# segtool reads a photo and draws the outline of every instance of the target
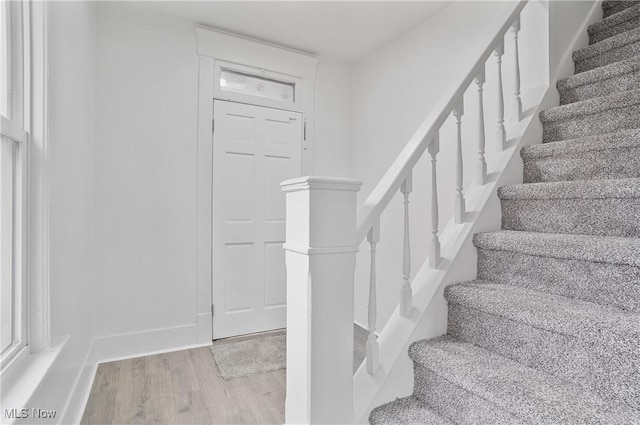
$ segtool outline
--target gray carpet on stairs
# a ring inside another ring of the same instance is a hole
[[[414,387],[412,396],[397,399],[374,409],[368,420],[373,424],[640,424],[640,1],[603,1],[604,20],[588,26],[590,45],[573,53],[577,74],[558,81],[561,105],[542,112],[543,144],[521,148],[525,183],[500,188],[497,192],[502,204],[502,231],[475,234],[473,241],[478,251],[478,280],[449,286],[444,291],[449,306],[447,336],[412,343],[408,354],[414,365]]]
[[[629,59],[612,63],[608,65],[568,77],[562,79],[557,82],[557,88],[560,95],[560,105],[563,105],[594,98],[620,93],[640,87],[640,57],[635,56]]]
[[[587,29],[589,36],[589,43],[594,44],[608,38],[625,32],[640,27],[640,6],[636,4],[631,7],[625,9],[609,17],[591,25]]]
[[[618,132],[551,143],[526,146],[520,151],[524,164],[524,183],[560,181],[636,178],[640,177],[640,130],[632,129]]]
[[[572,56],[575,66],[575,72],[579,73],[632,57],[640,53],[640,44],[637,43],[640,39],[640,28],[635,29],[613,36],[574,52]]]
[[[626,1],[622,0],[604,0],[602,4],[603,12],[603,18],[607,18],[626,9],[637,5],[637,0]]]

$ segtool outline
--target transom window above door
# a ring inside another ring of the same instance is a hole
[[[302,98],[302,82],[301,78],[249,66],[220,61],[216,61],[215,70],[215,77],[214,98],[283,109],[298,110]]]
[[[295,84],[270,79],[223,68],[220,73],[219,85],[221,90],[261,97],[284,101],[293,103],[295,100]]]

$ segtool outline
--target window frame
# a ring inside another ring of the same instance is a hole
[[[213,98],[220,100],[225,100],[292,111],[297,112],[303,112],[303,101],[302,78],[293,76],[278,72],[272,71],[257,67],[221,60],[215,60],[214,71],[214,89]],[[221,73],[224,71],[246,75],[279,83],[293,86],[294,97],[293,100],[283,100],[264,97],[244,93],[225,90],[220,86]]]
[[[0,354],[0,373],[7,369],[21,354],[27,351],[29,341],[28,328],[28,288],[26,276],[27,253],[26,249],[27,227],[27,166],[29,134],[27,130],[29,102],[27,96],[29,92],[27,88],[29,67],[28,4],[21,2],[5,2],[6,20],[3,37],[6,42],[8,65],[6,70],[7,96],[7,116],[0,115],[0,131],[2,138],[12,143],[13,158],[12,217],[12,322],[12,344]]]
[[[16,215],[20,221],[16,246],[16,252],[19,257],[17,275],[22,279],[21,328],[22,341],[10,355],[5,355],[0,362],[0,401],[7,406],[7,400],[26,401],[44,378],[63,349],[68,338],[59,338],[53,346],[51,340],[49,273],[49,196],[47,172],[48,143],[47,52],[48,15],[49,11],[47,2],[34,2],[27,0],[19,2],[4,2],[12,5],[12,20],[20,23],[20,29],[13,28],[12,32],[21,40],[22,61],[12,61],[13,85],[19,84],[19,96],[12,95],[11,110],[16,111],[11,118],[0,119],[0,130],[19,140],[16,158],[16,172],[20,177],[19,186],[20,197],[15,201],[20,210]],[[26,381],[21,377],[26,375],[39,378]],[[14,5],[21,4],[19,12]],[[19,123],[15,122],[16,117],[21,118]]]

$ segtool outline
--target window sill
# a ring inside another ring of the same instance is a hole
[[[0,388],[0,404],[5,409],[19,409],[27,407],[28,403],[44,381],[69,340],[69,336],[66,336],[59,342],[53,346],[36,354],[30,354],[27,347],[3,373],[1,377],[2,381]]]

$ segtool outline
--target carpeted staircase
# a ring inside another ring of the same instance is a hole
[[[449,305],[447,336],[414,342],[408,352],[414,363],[414,395],[393,401],[371,411],[370,424],[640,424],[640,2],[604,1],[604,19],[588,28],[590,46],[573,53],[576,75],[558,81],[561,105],[541,113],[543,144],[524,147],[520,153],[524,161],[524,184],[503,187],[497,192],[502,203],[502,232],[476,234],[473,241],[478,251],[478,280],[446,287],[445,297]]]

